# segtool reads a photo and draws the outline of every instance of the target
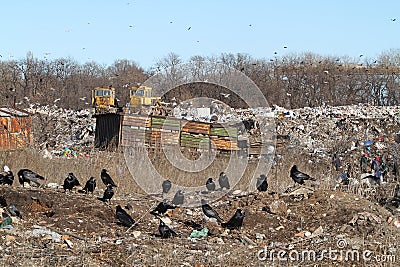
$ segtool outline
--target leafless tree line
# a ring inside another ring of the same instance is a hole
[[[251,79],[259,88],[269,103],[290,108],[296,108],[305,106],[336,105],[344,105],[360,103],[371,103],[377,105],[398,105],[400,100],[400,51],[392,50],[383,53],[375,59],[366,59],[361,54],[358,58],[321,56],[312,53],[292,54],[265,59],[256,59],[246,54],[222,54],[217,57],[194,56],[189,61],[191,75],[199,78],[225,71],[227,67],[239,71]],[[18,60],[0,61],[0,97],[5,100],[2,105],[12,105],[15,96],[17,104],[22,108],[34,103],[56,105],[60,107],[78,109],[90,107],[91,90],[95,87],[112,85],[117,91],[117,96],[124,105],[128,100],[130,88],[144,82],[155,73],[168,70],[171,78],[179,80],[184,78],[178,67],[184,62],[178,54],[170,53],[156,63],[154,67],[146,71],[133,61],[124,59],[115,61],[112,65],[106,66],[91,62],[80,64],[70,58],[62,58],[54,60],[39,59],[28,53],[25,59]],[[218,98],[232,106],[243,106],[243,101],[237,96],[225,97],[219,93],[229,93],[229,88],[214,88],[217,86],[208,85],[207,89],[199,85],[183,85],[166,95],[167,100],[175,94],[182,99],[200,96]],[[221,63],[204,68],[204,64],[211,62]]]

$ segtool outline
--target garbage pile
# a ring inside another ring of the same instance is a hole
[[[48,157],[55,156],[77,157],[93,148],[95,128],[95,121],[89,109],[81,110],[80,111],[60,108],[53,106],[34,106],[26,110],[33,114],[33,126],[35,146],[44,151],[44,155]]]

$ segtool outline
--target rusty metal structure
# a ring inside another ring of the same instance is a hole
[[[0,149],[10,150],[11,149],[19,149],[29,147],[32,143],[33,138],[32,131],[32,119],[31,114],[26,111],[20,109],[7,107],[0,107]]]

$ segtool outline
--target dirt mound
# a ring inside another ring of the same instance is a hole
[[[276,264],[310,266],[316,264],[317,259],[299,261],[302,250],[314,251],[319,256],[322,250],[335,249],[361,253],[368,249],[375,257],[385,255],[386,263],[396,265],[391,256],[398,255],[400,231],[393,223],[388,223],[388,217],[397,217],[384,208],[358,195],[338,191],[318,189],[314,191],[303,187],[286,194],[257,193],[239,197],[231,195],[225,196],[211,205],[226,222],[238,208],[244,209],[246,216],[241,230],[225,230],[213,222],[205,222],[209,232],[207,237],[190,239],[189,235],[195,228],[201,229],[203,216],[200,208],[177,208],[170,214],[171,226],[179,235],[171,239],[161,239],[158,235],[158,220],[148,212],[157,202],[150,198],[130,195],[118,196],[109,204],[99,201],[96,196],[103,194],[98,190],[94,195],[86,195],[75,192],[65,193],[61,189],[12,187],[0,187],[0,195],[4,198],[8,205],[13,204],[20,210],[23,219],[13,218],[13,230],[6,229],[0,230],[3,237],[0,241],[0,261],[4,266],[18,264],[24,266],[159,266],[246,266],[271,265],[273,260]],[[118,204],[125,208],[128,204],[133,208],[128,210],[137,223],[131,230],[117,224],[114,207]],[[362,264],[363,259],[332,258],[327,255],[317,260],[325,265],[347,265]],[[294,256],[285,262],[276,254],[271,256],[270,250],[286,251],[286,256]]]

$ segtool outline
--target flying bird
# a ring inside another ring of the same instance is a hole
[[[230,188],[229,180],[227,176],[224,172],[221,172],[219,176],[219,177],[218,181],[221,189],[222,190],[225,188],[229,190]]]
[[[8,208],[8,210],[11,215],[11,216],[18,217],[21,219],[22,219],[22,217],[19,210],[14,206],[16,205],[11,204]]]
[[[187,31],[188,29],[188,31],[191,30],[191,27],[188,27]]]
[[[203,199],[201,201],[202,206],[202,210],[205,216],[209,218],[213,218],[217,219],[218,222],[222,223],[222,219],[219,216],[217,212],[213,210],[211,206]]]
[[[208,180],[206,182],[206,187],[208,191],[215,191],[216,187],[215,183],[212,178],[208,178]]]
[[[290,171],[290,177],[297,183],[302,184],[300,185],[304,184],[304,181],[307,180],[316,181],[316,179],[309,176],[309,175],[299,171],[296,165],[293,165]]]
[[[96,179],[94,177],[90,177],[90,178],[86,183],[83,189],[82,190],[87,194],[89,192],[93,193],[96,187]]]
[[[175,206],[171,205],[165,200],[163,200],[157,205],[155,209],[150,212],[151,214],[156,216],[157,215],[161,215],[167,212],[168,209],[175,209]]]
[[[108,184],[110,185],[107,185],[107,189],[104,191],[103,196],[104,197],[99,197],[98,199],[104,202],[106,202],[108,200],[109,203],[112,197],[113,197],[114,193],[112,185]]]
[[[170,180],[164,180],[162,184],[163,193],[167,194],[171,188],[172,186],[172,184]]]
[[[20,184],[24,187],[24,183],[27,182],[29,185],[32,181],[35,185],[39,186],[42,185],[37,181],[40,180],[47,180],[44,177],[28,169],[20,169],[17,174],[19,179]]]
[[[263,192],[267,191],[268,187],[267,177],[263,174],[261,174],[257,179],[256,187],[258,191]]]
[[[127,227],[131,227],[135,222],[131,216],[119,205],[117,205],[116,208],[116,217],[123,226]]]
[[[226,98],[227,98],[231,95],[229,93],[219,93]]]
[[[114,187],[118,187],[117,186],[114,182],[110,175],[108,174],[106,169],[102,169],[101,174],[101,179],[103,183],[107,186],[110,185]]]
[[[161,238],[168,238],[172,236],[176,237],[177,236],[176,232],[175,232],[167,225],[160,219],[160,223],[158,228]]]
[[[227,223],[223,223],[220,225],[224,228],[227,228],[231,230],[236,229],[240,229],[242,226],[244,218],[244,216],[241,209],[237,209],[235,213]]]
[[[64,181],[63,188],[66,193],[67,190],[71,191],[75,186],[79,186],[80,184],[76,176],[71,172],[72,173],[69,173],[67,177],[66,177]]]
[[[172,199],[172,204],[175,205],[182,205],[184,202],[184,195],[182,190],[178,190],[174,196],[173,201]]]

